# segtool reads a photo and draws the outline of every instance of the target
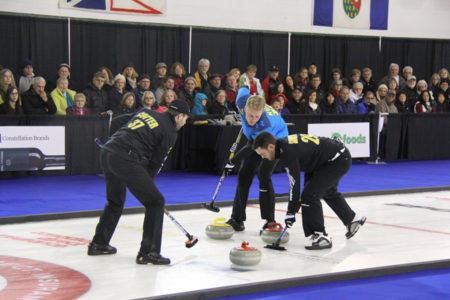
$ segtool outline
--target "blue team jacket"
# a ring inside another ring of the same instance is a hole
[[[247,100],[251,95],[248,88],[244,87],[239,90],[236,100],[236,105],[239,111],[241,118],[243,130],[244,135],[246,136],[248,140],[254,140],[258,134],[264,131],[268,132],[275,136],[277,140],[278,139],[285,137],[289,134],[286,123],[279,113],[270,106],[266,104],[264,111],[260,119],[254,126],[250,126],[247,121],[245,117],[245,110],[244,110]]]

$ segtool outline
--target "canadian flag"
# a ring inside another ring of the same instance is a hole
[[[101,11],[108,12],[133,13],[148,14],[164,14],[166,11],[166,0],[59,0],[59,8],[69,8]]]

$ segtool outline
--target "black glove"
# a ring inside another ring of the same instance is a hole
[[[295,214],[288,214],[290,213],[286,214],[285,219],[285,223],[286,227],[291,228],[296,221]]]
[[[224,166],[224,170],[226,174],[227,175],[231,173],[235,166],[230,162],[229,162]]]

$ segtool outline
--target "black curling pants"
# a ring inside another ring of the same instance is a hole
[[[125,200],[127,186],[130,191],[142,204],[145,208],[145,214],[143,226],[143,236],[140,249],[141,252],[145,253],[154,252],[160,254],[165,200],[155,185],[153,179],[142,165],[137,162],[126,160],[115,154],[102,149],[100,157],[106,185],[107,203],[101,216],[92,242],[102,245],[108,245],[110,241],[121,216]]]
[[[303,227],[306,238],[315,232],[325,232],[324,219],[322,207],[320,200],[322,197],[327,204],[337,215],[345,226],[351,223],[355,215],[354,211],[350,208],[343,196],[338,191],[337,187],[340,180],[348,171],[351,166],[351,156],[347,148],[335,161],[328,162],[315,171],[310,173],[305,173],[305,179],[304,188],[301,196],[302,216]]]
[[[259,200],[260,204],[261,218],[271,222],[274,221],[275,200],[274,199],[274,190],[271,176],[278,160],[271,161],[266,159],[262,159],[254,150],[250,155],[241,162],[241,166],[238,173],[238,180],[231,218],[237,221],[246,221],[246,208],[250,187],[256,172],[258,172],[258,177],[260,184]]]

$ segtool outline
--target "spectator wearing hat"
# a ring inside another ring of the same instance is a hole
[[[105,114],[108,109],[108,95],[103,87],[105,80],[105,75],[101,72],[96,72],[93,76],[92,81],[88,84],[87,88],[82,92],[86,97],[86,107],[90,110],[92,114],[97,115],[101,115]]]
[[[430,92],[427,90],[423,90],[425,91],[422,91],[419,97],[417,102],[414,107],[414,112],[417,113],[425,113],[436,112],[436,110],[434,104],[433,104]]]
[[[197,92],[196,85],[196,80],[194,76],[190,75],[188,75],[185,80],[184,85],[185,86],[180,87],[177,93],[178,98],[181,99],[185,100],[189,105],[190,109],[192,109],[193,108],[195,103],[194,98]]]
[[[57,80],[57,86],[50,94],[57,108],[56,115],[66,115],[66,109],[74,105],[74,102],[73,102],[76,91],[69,89],[69,83],[67,78],[61,77]]]
[[[205,92],[208,85],[208,79],[211,74],[209,72],[210,66],[210,62],[207,58],[203,58],[199,60],[198,64],[198,68],[194,75],[195,76],[196,84],[196,88],[198,88],[203,92]]]
[[[286,97],[284,85],[282,82],[278,82],[275,87],[274,90],[273,92],[272,90],[273,95],[271,97],[271,103],[273,99],[274,99],[280,95],[283,95],[284,103],[283,107],[287,104],[288,100],[287,95]]]
[[[6,68],[5,68],[1,70],[0,71],[0,104],[4,103],[6,100],[6,94],[10,87],[16,87],[16,85],[12,71]]]
[[[132,63],[128,63],[123,69],[122,71],[122,75],[126,78],[126,81],[125,90],[130,91],[132,91],[137,88],[137,79],[139,78],[139,74],[136,71],[133,64]]]
[[[28,90],[31,86],[33,78],[35,77],[33,64],[31,60],[25,60],[22,65],[21,72],[21,74],[18,80],[18,85],[19,91],[21,94]]]
[[[176,62],[174,63],[173,63],[170,69],[169,74],[170,75],[174,78],[175,84],[174,89],[175,93],[179,88],[184,85],[184,80],[186,76],[186,73],[184,65],[180,62]]]
[[[377,88],[374,78],[373,80],[373,76],[372,71],[370,68],[367,67],[362,70],[361,79],[362,84],[363,82],[363,94],[364,94],[368,91],[372,91],[375,95]]]
[[[383,84],[381,84],[380,86],[379,84],[377,91],[375,95],[376,95],[377,103],[378,103],[385,99],[387,94],[388,89],[387,85]]]
[[[195,103],[193,108],[192,109],[192,114],[195,115],[205,115],[209,113],[208,110],[208,104],[209,100],[206,94],[200,92],[195,95],[194,100]]]
[[[165,82],[165,79],[167,75],[167,66],[164,62],[160,62],[156,64],[155,69],[156,67],[156,72],[154,76],[152,77],[151,82],[151,89],[155,92],[158,88],[163,86]]]
[[[55,114],[57,109],[54,102],[52,98],[45,90],[46,82],[43,77],[38,76],[33,79],[32,85],[29,90],[22,94],[22,98],[23,110],[25,114],[51,114],[51,115]]]
[[[127,91],[125,89],[126,81],[125,77],[121,74],[118,74],[114,77],[113,82],[113,86],[109,93],[108,94],[108,108],[111,110],[115,110],[120,104],[124,95]]]
[[[250,64],[252,65],[247,66],[245,73],[241,75],[240,80],[240,85],[241,87],[246,86],[249,88],[249,91],[251,95],[258,95],[264,97],[265,97],[265,94],[259,79],[255,77],[256,75],[257,69],[256,65]]]
[[[265,96],[266,100],[266,103],[269,104],[273,96],[277,94],[276,87],[278,83],[282,83],[282,81],[279,76],[279,70],[277,66],[274,65],[269,68],[268,76],[262,81],[261,85],[264,91]]]
[[[52,81],[48,81],[46,85],[46,91],[51,92],[57,87],[57,79],[62,78],[67,78],[69,83],[69,86],[74,90],[78,90],[79,88],[78,83],[77,83],[71,79],[71,68],[69,64],[67,63],[62,63],[58,65],[56,78]]]
[[[221,75],[217,73],[213,73],[208,79],[208,86],[204,89],[204,93],[207,95],[210,102],[211,103],[213,103],[215,96],[220,89],[221,91]]]
[[[175,85],[175,81],[173,77],[171,75],[164,77],[164,84],[156,89],[155,93],[156,101],[159,103],[161,99],[162,95],[165,91],[169,89],[174,90]]]
[[[422,94],[423,91],[428,90],[428,85],[426,81],[422,79],[418,81],[416,87],[417,93],[418,95]],[[431,98],[433,101],[433,95],[434,94],[430,93]]]
[[[407,105],[409,106],[409,111],[413,111],[415,105],[418,100],[419,95],[416,89],[416,78],[413,74],[407,78],[406,87],[402,90],[405,92],[406,96]]]
[[[397,92],[393,89],[389,89],[385,98],[386,99],[381,100],[376,106],[376,112],[381,113],[387,113],[391,114],[398,113],[398,111],[395,105],[396,93]],[[387,118],[385,118],[383,123],[387,123]]]
[[[355,104],[351,101],[349,97],[350,95],[350,90],[347,86],[343,86],[340,91],[340,95],[336,109],[336,113],[339,114],[357,114],[357,109]]]
[[[142,106],[142,97],[145,91],[150,91],[154,92],[151,88],[151,78],[149,74],[143,74],[138,78],[137,83],[137,87],[131,91],[135,93],[136,99],[136,104],[138,108]],[[155,105],[157,106],[158,105],[155,101]]]

